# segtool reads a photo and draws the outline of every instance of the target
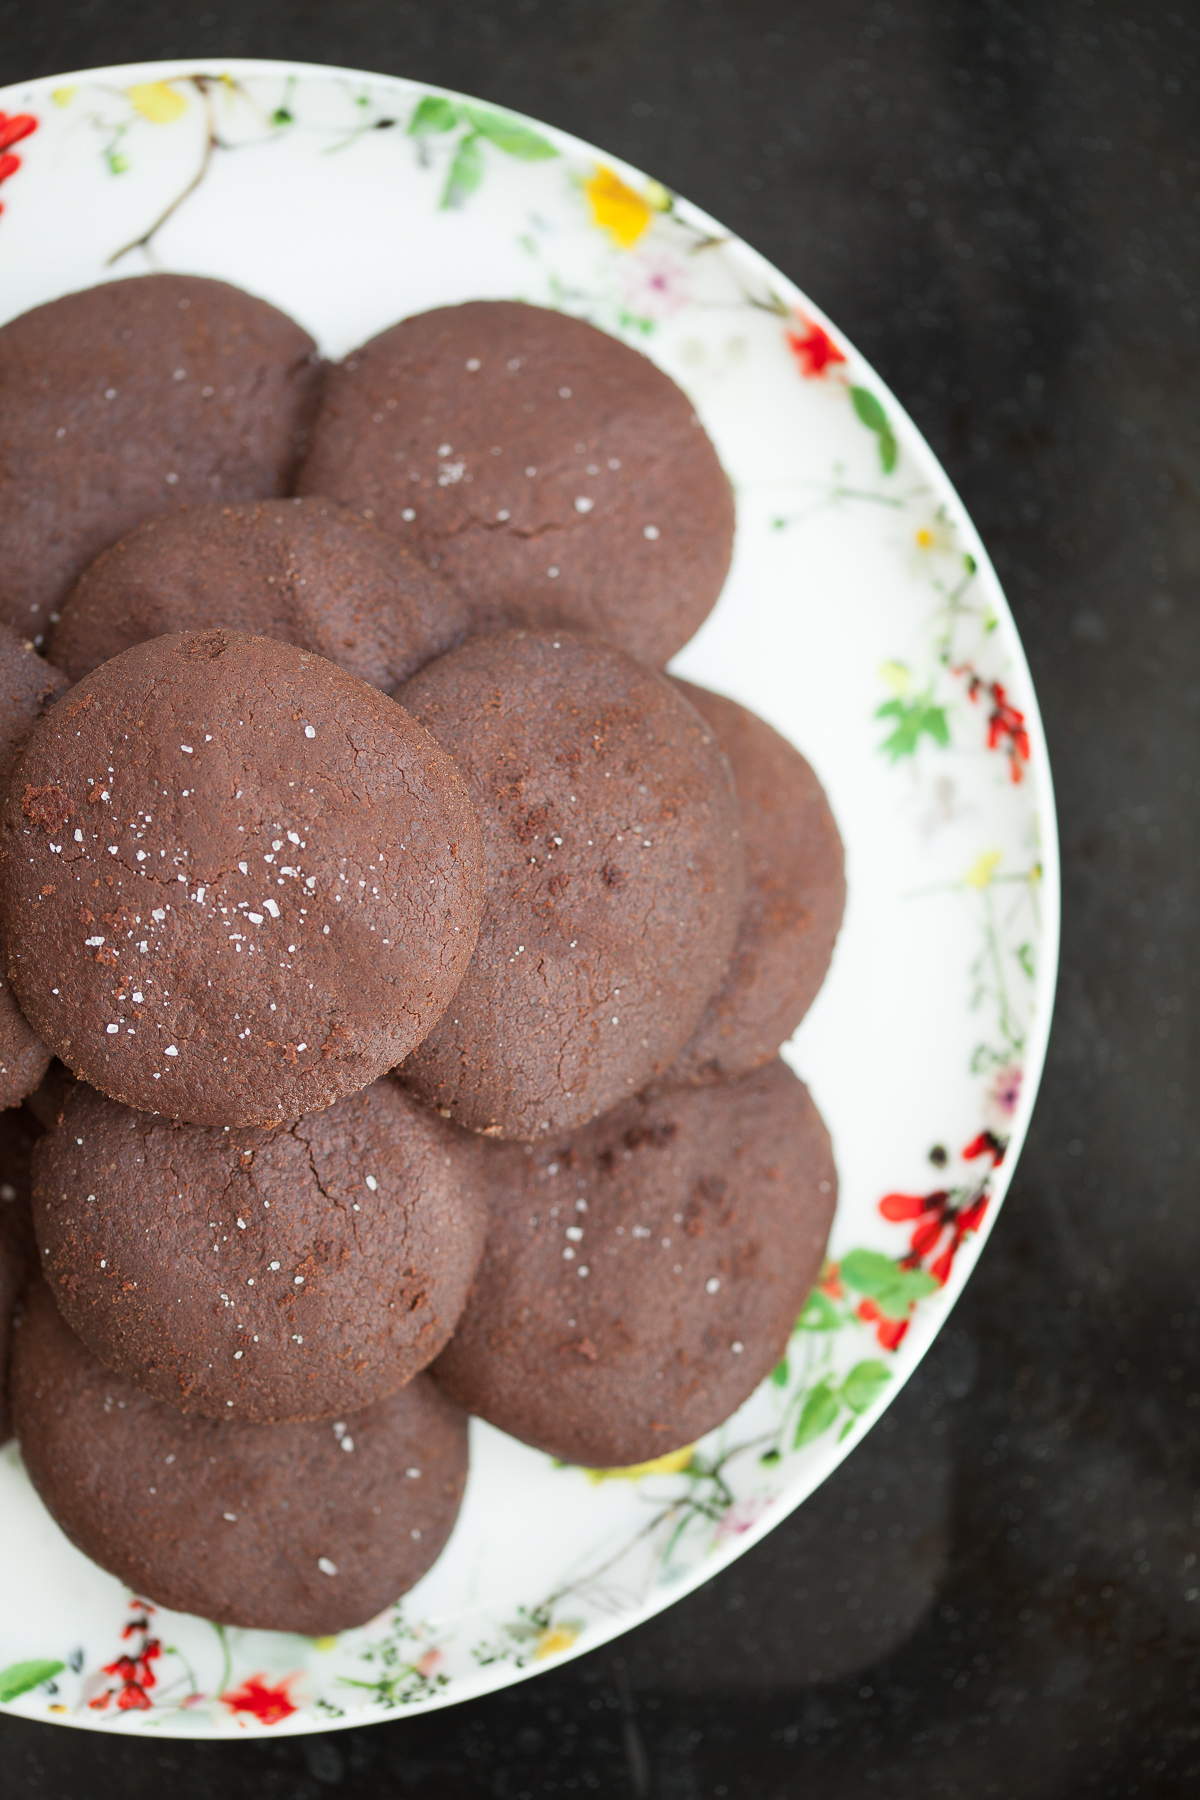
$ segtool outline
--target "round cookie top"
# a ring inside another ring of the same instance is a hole
[[[743,875],[739,820],[730,772],[710,730],[667,680],[613,645],[569,633],[535,634],[516,631],[470,641],[408,682],[397,697],[459,762],[482,823],[490,883],[476,951],[452,1005],[401,1070],[407,1085],[458,1123],[489,1135],[528,1139],[583,1123],[638,1088],[677,1053],[724,974],[742,906]]]
[[[454,589],[397,540],[332,501],[316,497],[179,509],[148,520],[102,553],[73,588],[52,631],[50,653],[73,681],[133,644],[175,631],[220,628],[280,639],[317,653],[373,685],[388,690],[461,641],[466,632],[466,606]]]
[[[126,1104],[207,1125],[269,1125],[300,1117],[368,1084],[415,1046],[441,1014],[470,958],[482,906],[485,869],[478,823],[454,762],[396,702],[320,658],[278,641],[218,632],[165,636],[130,649],[84,678],[35,726],[18,765],[4,812],[0,908],[13,984],[23,1010],[48,1045],[83,1079]]]
[[[699,1024],[664,1080],[710,1081],[747,1071],[768,1062],[799,1025],[821,986],[829,966],[845,907],[844,853],[837,826],[820,783],[804,757],[774,729],[738,703],[680,680],[675,684],[711,726],[732,767],[739,803],[745,852],[746,894],[738,935],[725,980],[709,1001]]]
[[[171,273],[111,281],[39,306],[0,327],[0,414],[6,423],[0,447],[0,618],[37,642],[72,584],[100,550],[145,518],[175,504],[236,500],[287,493],[320,375],[313,342],[291,319],[265,302],[223,282]]]
[[[162,1401],[212,1417],[261,1421],[329,1417],[358,1409],[402,1386],[442,1349],[462,1309],[482,1246],[487,1214],[478,1169],[480,1143],[443,1124],[388,1077],[311,1117],[271,1132],[178,1125],[131,1110],[79,1083],[67,1099],[61,1124],[37,1145],[33,1212],[44,1274],[68,1323],[102,1361]]]
[[[25,1466],[44,1504],[73,1543],[135,1592],[160,1605],[225,1624],[325,1636],[366,1622],[414,1584],[435,1560],[449,1536],[461,1502],[468,1462],[466,1416],[423,1374],[390,1397],[337,1421],[261,1425],[219,1422],[180,1412],[143,1393],[97,1360],[67,1327],[43,1282],[31,1289],[13,1347],[13,1412]]]
[[[732,490],[688,398],[650,359],[582,320],[548,309],[506,301],[479,301],[427,311],[386,330],[329,372],[298,490],[328,493],[402,536],[468,596],[481,623],[538,627],[559,624],[611,638],[651,664],[661,665],[693,635],[716,601],[729,568],[734,526]]]
[[[484,1146],[492,1206],[487,1244],[465,1313],[432,1373],[462,1405],[509,1433],[568,1462],[614,1468],[648,1461],[694,1441],[728,1417],[778,1361],[820,1267],[835,1205],[836,1179],[828,1134],[803,1084],[779,1061],[732,1083],[640,1095],[552,1147]]]

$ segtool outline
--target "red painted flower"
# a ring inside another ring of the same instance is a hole
[[[893,1222],[900,1222],[919,1217],[938,1208],[941,1203],[948,1199],[946,1191],[937,1191],[926,1195],[912,1195],[900,1193],[889,1193],[879,1202],[879,1209],[883,1217]]]
[[[889,1319],[883,1316],[874,1300],[865,1297],[856,1309],[858,1318],[865,1322],[875,1324],[877,1338],[881,1347],[887,1350],[895,1350],[907,1333],[909,1323],[908,1319],[898,1320]]]
[[[840,1279],[839,1270],[839,1265],[831,1263],[825,1265],[817,1284],[818,1288],[827,1296],[832,1299],[839,1299],[843,1297],[845,1291]]]
[[[38,121],[34,116],[26,114],[8,115],[0,111],[0,152],[9,150],[15,144],[31,134],[37,129]]]
[[[268,1685],[265,1677],[256,1675],[247,1678],[238,1690],[223,1694],[218,1698],[236,1714],[249,1714],[265,1725],[275,1725],[299,1710],[288,1692],[289,1683],[298,1677],[294,1675],[286,1676],[275,1688]]]
[[[161,1642],[156,1638],[148,1635],[151,1615],[155,1609],[147,1603],[136,1598],[129,1602],[134,1615],[122,1629],[122,1640],[140,1636],[141,1642],[134,1654],[124,1653],[102,1668],[102,1673],[112,1678],[120,1686],[111,1686],[88,1702],[92,1710],[105,1710],[114,1697],[119,1710],[149,1710],[154,1706],[149,1694],[158,1682],[152,1665],[162,1654]]]
[[[1007,1146],[1006,1141],[998,1137],[991,1130],[984,1130],[963,1149],[962,1154],[964,1160],[973,1160],[985,1154],[991,1154],[993,1167],[999,1166],[1004,1157]]]
[[[948,1280],[958,1248],[966,1236],[978,1230],[989,1203],[990,1172],[972,1186],[935,1190],[923,1195],[895,1192],[885,1195],[878,1205],[883,1217],[894,1223],[913,1223],[909,1252],[898,1261],[902,1269],[924,1269],[942,1286]],[[1002,1161],[1008,1142],[986,1129],[967,1145],[962,1153],[965,1161],[990,1154],[993,1168]],[[873,1322],[878,1315],[873,1301],[865,1300],[858,1309],[859,1317]],[[882,1321],[879,1326],[879,1342],[890,1349],[899,1338],[889,1343]]]
[[[786,340],[800,367],[801,374],[806,378],[821,377],[829,367],[845,363],[847,359],[826,331],[797,311],[796,316],[800,329],[786,331]]]
[[[989,749],[1000,749],[1009,757],[1011,778],[1014,783],[1022,781],[1025,765],[1030,761],[1030,744],[1023,713],[1010,704],[1004,686],[998,682],[986,682],[968,665],[962,665],[952,672],[966,678],[968,698],[975,703],[983,693],[990,703],[987,744]]]
[[[123,1686],[117,1696],[117,1707],[121,1710],[150,1710],[153,1704],[143,1687],[134,1681]]]
[[[11,147],[37,130],[38,122],[34,116],[26,114],[10,115],[0,111],[0,183],[4,182],[17,172],[21,166],[21,158],[13,153]],[[0,203],[0,213],[4,209]]]

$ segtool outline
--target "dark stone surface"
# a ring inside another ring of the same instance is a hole
[[[801,283],[869,354],[945,460],[999,565],[1027,644],[1046,720],[1059,797],[1065,868],[1064,952],[1057,1021],[1035,1122],[1006,1210],[945,1337],[879,1429],[808,1505],[717,1581],[612,1647],[478,1704],[343,1735],[230,1747],[120,1741],[0,1720],[0,1759],[13,1800],[205,1800],[492,1796],[512,1800],[578,1792],[666,1800],[912,1797],[1174,1795],[1200,1775],[1200,1303],[1197,1298],[1196,823],[1200,794],[1200,491],[1198,229],[1200,16],[1195,0],[992,0],[719,0],[495,0],[490,4],[212,0],[204,13],[144,0],[0,0],[0,80],[149,54],[279,54],[400,72],[459,87],[566,126],[657,174],[741,233]]]

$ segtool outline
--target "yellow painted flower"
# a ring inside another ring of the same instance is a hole
[[[594,223],[599,227],[608,231],[618,245],[628,249],[643,235],[651,222],[655,208],[649,201],[624,182],[610,168],[599,166],[592,178],[583,184],[591,209]]]
[[[338,1639],[337,1635],[325,1635],[316,1637],[312,1641],[316,1649],[323,1652],[331,1651],[337,1647]]]
[[[693,1446],[686,1446],[652,1460],[639,1464],[609,1469],[584,1469],[584,1473],[594,1485],[610,1480],[637,1480],[646,1475],[671,1474],[685,1470],[692,1460]]]
[[[904,697],[910,690],[912,683],[911,674],[907,666],[896,661],[888,661],[882,665],[879,672],[882,679],[899,697]]]
[[[152,123],[165,124],[176,121],[186,110],[187,100],[165,81],[137,85],[128,90],[128,98],[137,112]]]
[[[978,890],[986,889],[990,884],[994,873],[1001,860],[1001,851],[990,851],[981,854],[963,877],[963,884]]]
[[[535,1660],[543,1660],[565,1651],[571,1647],[579,1636],[579,1627],[573,1624],[567,1623],[552,1626],[542,1632],[537,1640],[534,1652]]]
[[[956,528],[941,507],[919,520],[913,528],[909,544],[909,560],[912,572],[927,573],[931,563],[956,553]]]
[[[52,89],[52,100],[58,107],[63,108],[69,105],[77,92],[77,88],[73,84]]]

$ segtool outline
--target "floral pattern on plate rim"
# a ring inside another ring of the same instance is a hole
[[[898,1352],[953,1277],[962,1247],[978,1236],[1000,1192],[1006,1156],[1023,1131],[1048,1027],[1035,1013],[1039,958],[1055,952],[1044,911],[1044,854],[1037,853],[1038,810],[1030,799],[1030,856],[1012,867],[986,842],[956,881],[912,893],[954,892],[972,912],[977,939],[969,1005],[982,1019],[970,1066],[979,1088],[978,1132],[956,1152],[939,1143],[929,1152],[938,1183],[924,1192],[886,1192],[877,1201],[878,1235],[828,1261],[770,1381],[772,1427],[743,1436],[738,1415],[703,1441],[634,1470],[582,1471],[589,1483],[630,1482],[647,1505],[639,1528],[469,1645],[410,1615],[403,1601],[373,1625],[334,1641],[276,1638],[271,1659],[261,1649],[273,1635],[206,1626],[204,1665],[156,1629],[156,1608],[132,1595],[109,1660],[87,1659],[79,1648],[19,1661],[0,1671],[0,1705],[23,1699],[66,1721],[167,1729],[189,1714],[188,1730],[315,1728],[442,1702],[496,1684],[486,1671],[525,1669],[604,1641],[636,1605],[639,1617],[716,1569],[732,1550],[782,1516],[783,1472],[804,1451],[861,1434],[896,1385]],[[995,760],[1009,786],[1024,785],[1045,755],[1038,726],[1011,698],[1029,680],[1005,646],[961,523],[906,466],[905,436],[861,361],[782,281],[753,288],[731,267],[734,305],[774,315],[798,381],[824,384],[865,431],[863,458],[838,461],[798,510],[771,518],[771,531],[791,534],[826,509],[884,508],[901,523],[900,550],[932,598],[925,644],[879,667],[878,756],[936,787],[936,759],[954,744]],[[205,181],[217,156],[304,129],[301,101],[305,80],[340,81],[347,103],[344,129],[323,125],[325,154],[349,152],[366,135],[389,131],[436,180],[437,210],[468,208],[496,155],[564,169],[557,136],[491,106],[399,82],[302,70],[274,78],[246,64],[241,74],[175,70],[125,87],[90,79],[32,91],[26,106],[43,102],[83,123],[114,180],[154,154],[151,134],[203,110],[201,153],[190,178],[134,239],[113,247],[107,269],[138,253],[153,268],[158,235]],[[667,189],[567,141],[567,175],[586,223],[611,250],[606,291],[585,293],[549,275],[550,300],[638,344],[692,303],[689,260],[733,242]],[[0,112],[0,183],[22,167],[11,146],[39,130],[36,111]],[[1047,771],[1042,767],[1043,829],[1053,832]],[[277,1666],[290,1645],[295,1666]]]

